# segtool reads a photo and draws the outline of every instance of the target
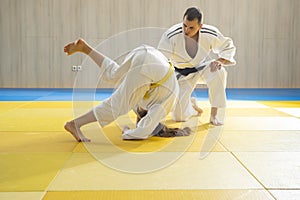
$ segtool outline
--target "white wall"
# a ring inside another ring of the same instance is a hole
[[[288,87],[292,88],[300,87],[300,43],[298,38],[300,34],[300,0],[199,0],[195,1],[169,0],[0,0],[0,29],[1,33],[0,42],[0,87],[21,87],[69,88],[74,86],[76,74],[70,70],[72,65],[81,65],[86,56],[78,55],[67,57],[63,52],[63,45],[81,36],[95,47],[110,37],[125,31],[136,28],[151,27],[167,28],[176,23],[180,22],[183,14],[188,6],[199,6],[204,13],[204,22],[218,27],[224,35],[230,36],[234,41],[237,47],[236,66],[228,69],[228,87],[240,88],[249,87]],[[89,70],[84,65],[84,71],[79,73],[86,73],[79,79],[84,87],[93,84],[98,78],[94,73],[93,69]]]

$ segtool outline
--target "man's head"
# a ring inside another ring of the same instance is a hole
[[[189,37],[192,37],[196,35],[201,28],[202,26],[202,13],[199,8],[194,7],[192,7],[187,9],[183,17],[183,30],[185,35]]]

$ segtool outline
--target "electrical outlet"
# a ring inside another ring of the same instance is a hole
[[[72,69],[73,72],[78,71],[78,68],[75,64],[74,66],[73,64]]]
[[[81,71],[82,70],[82,66],[80,65],[78,66],[77,67],[77,71]]]

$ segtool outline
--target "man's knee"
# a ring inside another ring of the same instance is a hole
[[[222,67],[221,69],[215,72],[214,76],[210,78],[207,80],[207,84],[208,88],[214,87],[217,86],[224,85],[224,87],[226,87],[227,77],[227,73],[226,69]]]

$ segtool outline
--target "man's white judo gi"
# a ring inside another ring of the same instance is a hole
[[[231,66],[237,62],[233,59],[236,49],[231,39],[222,35],[217,28],[204,24],[199,31],[198,48],[197,52],[194,58],[190,57],[186,50],[183,29],[183,24],[180,23],[173,26],[164,33],[159,43],[158,48],[173,64],[177,68],[181,69],[188,68],[193,68],[202,62],[210,60],[209,55],[212,52],[218,55],[219,58],[223,58],[231,62]],[[180,87],[179,100],[172,115],[172,116],[175,121],[185,121],[190,117],[197,114],[196,110],[193,107],[191,101],[191,95],[198,82],[199,83],[206,83],[209,91],[209,100],[212,108],[213,107],[221,108],[226,106],[226,93],[225,93],[227,78],[227,72],[223,67],[219,70],[215,72],[210,71],[209,64],[202,70],[188,75],[179,79],[179,89]]]
[[[179,89],[177,80],[173,68],[163,54],[154,48],[149,46],[144,45],[135,49],[127,55],[124,61],[121,65],[106,57],[103,62],[101,68],[104,69],[103,78],[106,80],[114,82],[122,81],[118,88],[114,92],[111,97],[105,100],[93,109],[96,118],[102,127],[115,120],[116,118],[129,112],[129,111],[138,107],[148,111],[146,116],[143,117],[138,123],[136,129],[125,130],[122,136],[123,139],[145,139],[150,136],[161,120],[163,120],[174,107],[178,97]],[[161,84],[158,87],[150,88],[150,85],[157,82]],[[144,96],[147,94],[148,98]]]

